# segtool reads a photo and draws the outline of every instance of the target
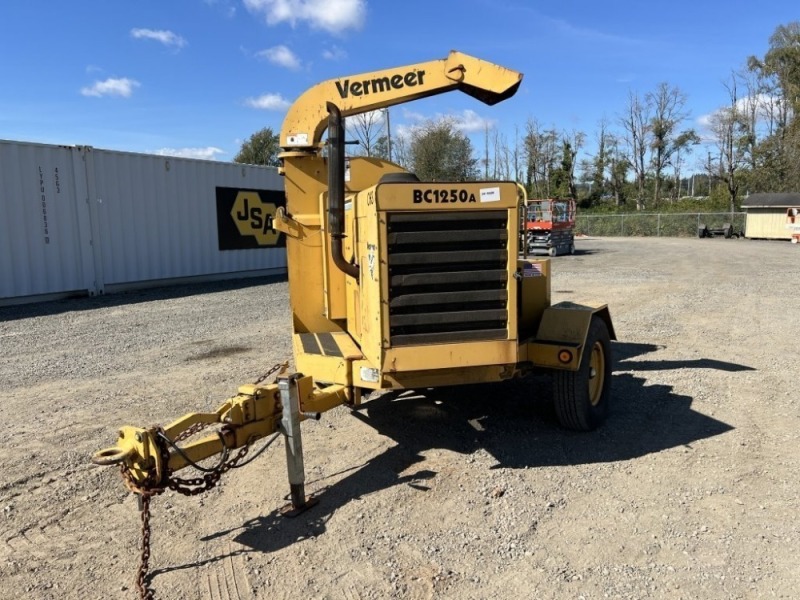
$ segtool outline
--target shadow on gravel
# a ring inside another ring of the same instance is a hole
[[[160,574],[189,569],[221,561],[229,557],[243,555],[253,552],[274,552],[302,540],[316,537],[325,533],[327,522],[337,509],[366,495],[398,485],[406,485],[422,493],[430,489],[425,482],[436,476],[436,472],[420,468],[409,475],[398,474],[425,460],[415,448],[398,444],[367,462],[348,469],[349,475],[328,487],[318,485],[324,480],[307,482],[307,492],[314,490],[314,495],[320,497],[320,503],[296,518],[287,518],[281,515],[279,507],[265,516],[253,519],[232,530],[223,530],[202,538],[201,542],[236,535],[233,541],[248,548],[216,556],[200,561],[150,571],[149,580]],[[285,480],[278,483],[288,489],[288,484]],[[335,477],[343,473],[330,474],[326,479]]]
[[[325,534],[327,522],[337,509],[363,496],[399,485],[406,485],[424,494],[436,472],[424,469],[425,452],[434,449],[444,449],[468,455],[484,449],[497,461],[491,468],[542,468],[629,460],[677,447],[690,447],[695,442],[733,430],[730,425],[692,410],[692,397],[674,393],[669,385],[648,385],[646,379],[630,373],[617,373],[613,381],[613,404],[609,419],[603,427],[593,433],[576,433],[559,428],[551,402],[552,386],[549,376],[531,376],[523,380],[502,383],[417,391],[388,392],[367,401],[353,416],[396,442],[394,446],[365,463],[328,477],[346,476],[327,487],[320,489],[320,481],[308,483],[308,490],[318,490],[320,504],[295,519],[282,518],[277,509],[265,516],[254,519],[233,530],[218,532],[205,540],[235,535],[234,541],[249,548],[235,554],[251,552],[273,552],[299,541]],[[617,343],[614,352],[623,363],[618,370],[636,369],[637,362],[623,362],[659,348],[651,345]],[[749,368],[716,361],[650,361],[645,364],[660,368],[719,368],[712,365],[723,365],[726,370],[744,370]],[[159,572],[195,567],[224,559],[224,555],[201,562],[165,569]]]
[[[0,306],[0,322],[55,315],[76,311],[82,311],[121,306],[146,302],[176,299],[190,296],[244,289],[250,287],[285,281],[288,279],[285,275],[276,275],[200,283],[180,284],[128,291],[93,297],[81,296],[65,299],[10,306]]]
[[[614,342],[613,347],[613,352],[616,364],[616,371],[643,371],[666,370],[694,368],[719,370],[730,372],[753,371],[757,369],[749,366],[712,359],[670,360],[631,361],[630,359],[665,348],[659,345],[638,343],[626,343]]]

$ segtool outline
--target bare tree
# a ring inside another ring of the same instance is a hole
[[[376,144],[381,137],[385,135],[385,123],[383,111],[377,110],[351,116],[346,119],[346,127],[348,135],[358,142],[359,152],[366,156],[373,156]]]
[[[410,145],[408,136],[402,132],[399,132],[393,136],[392,141],[393,160],[399,165],[410,170],[412,167],[410,151]]]
[[[744,94],[740,102],[742,123],[745,129],[747,155],[749,168],[753,169],[757,168],[756,159],[756,147],[759,141],[758,136],[758,126],[760,119],[766,116],[765,96],[762,96],[761,91],[763,86],[760,75],[754,71],[744,69],[733,75],[744,87]]]
[[[729,80],[723,84],[728,94],[729,104],[714,113],[711,118],[710,127],[719,156],[719,168],[717,174],[726,185],[730,201],[730,211],[734,213],[740,182],[739,170],[746,165],[746,157],[748,145],[748,121],[749,117],[746,111],[742,111],[740,100],[738,95],[737,76],[733,73]],[[711,162],[709,158],[709,177],[713,176]]]
[[[608,130],[608,121],[604,116],[598,123],[598,131],[596,135],[597,151],[591,162],[591,173],[587,175],[591,188],[590,196],[593,201],[600,199],[605,193],[606,169],[609,157],[609,142],[610,134]]]
[[[523,145],[526,162],[526,173],[525,182],[528,190],[532,197],[542,197],[544,180],[542,175],[543,171],[544,153],[544,134],[540,125],[535,119],[529,119],[526,124],[526,133],[523,139]]]
[[[653,111],[650,123],[650,160],[654,175],[654,208],[658,207],[661,192],[662,174],[671,161],[673,155],[697,137],[694,133],[685,132],[679,133],[678,129],[681,123],[687,118],[688,114],[684,109],[687,99],[685,94],[678,88],[663,82],[657,86],[656,91],[647,94],[646,101]]]
[[[619,207],[623,201],[623,190],[627,177],[630,161],[621,148],[622,143],[619,137],[610,134],[607,141],[608,149],[607,153],[608,159],[606,163],[608,171],[608,183],[610,190],[614,196],[616,206]]]
[[[644,195],[647,171],[645,159],[652,135],[651,128],[651,107],[646,100],[642,100],[636,92],[629,92],[628,102],[620,122],[625,132],[625,141],[628,151],[630,165],[633,169],[637,187],[636,210],[643,210],[645,206]]]
[[[505,135],[501,134],[495,128],[493,137],[494,155],[494,179],[505,180],[511,179],[511,151],[508,145]]]

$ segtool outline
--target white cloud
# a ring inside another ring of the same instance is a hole
[[[148,39],[160,42],[166,46],[174,47],[179,49],[187,45],[187,41],[182,37],[169,30],[156,30],[140,28],[133,28],[130,33],[133,38],[138,39]]]
[[[274,47],[263,50],[256,53],[257,57],[267,60],[272,63],[292,70],[299,70],[302,66],[300,59],[287,47],[283,45],[279,45]]]
[[[422,114],[405,109],[403,109],[403,118],[412,123],[404,128],[409,132],[429,120],[436,122],[444,121],[446,120],[451,122],[455,128],[466,134],[480,132],[484,132],[487,127],[491,128],[496,124],[496,120],[485,119],[470,109],[466,109],[459,113],[454,113],[446,114],[438,113],[433,117],[429,118]]]
[[[465,133],[483,132],[488,128],[493,127],[496,121],[480,117],[474,110],[466,109],[459,115],[449,115],[448,117],[452,119],[457,129]]]
[[[258,97],[252,97],[245,100],[246,105],[252,108],[266,110],[274,110],[278,111],[285,110],[291,105],[291,102],[282,97],[280,94],[265,94]]]
[[[207,147],[197,147],[193,148],[189,147],[183,148],[162,148],[155,151],[156,155],[210,160],[216,160],[217,155],[224,154],[226,153],[218,148],[209,146]]]
[[[85,87],[80,90],[81,94],[85,96],[99,97],[106,96],[119,96],[127,98],[131,96],[135,88],[140,86],[140,82],[127,78],[109,78],[103,81],[95,81],[93,85],[89,87]]]
[[[322,54],[323,58],[327,60],[338,61],[346,59],[348,55],[346,51],[339,47],[334,45],[329,49],[323,50]]]
[[[395,137],[402,138],[407,140],[410,139],[413,133],[418,126],[414,125],[399,124],[399,125],[393,127],[392,135]]]
[[[363,25],[366,14],[366,0],[244,0],[244,4],[251,12],[265,15],[268,25],[276,25],[287,21],[293,28],[299,22],[305,22],[314,29],[321,29],[336,34],[340,33],[348,29],[359,29]]]
[[[421,122],[426,120],[426,116],[421,113],[412,111],[406,108],[401,108],[402,112],[403,118],[410,121]]]
[[[710,127],[715,116],[721,112],[716,110],[714,113],[710,113],[699,116],[696,120],[698,125],[702,127],[706,128]]]
[[[750,112],[751,108],[755,108],[756,112],[756,120],[761,121],[767,119],[770,114],[777,106],[778,98],[765,94],[758,94],[753,97],[745,97],[737,99],[736,106],[737,111],[746,117]],[[697,123],[702,127],[709,128],[716,118],[730,112],[730,106],[722,107],[711,113],[702,115],[697,118]]]

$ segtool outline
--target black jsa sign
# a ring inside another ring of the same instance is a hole
[[[274,190],[258,190],[216,187],[218,240],[220,250],[230,250],[285,246],[285,240],[283,235],[272,229],[272,219],[279,206],[285,206],[285,197],[283,192]]]

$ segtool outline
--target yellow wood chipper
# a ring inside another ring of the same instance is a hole
[[[122,427],[116,445],[97,452],[92,459],[99,464],[121,464],[125,482],[148,506],[150,497],[167,487],[192,494],[212,486],[252,443],[272,435],[284,434],[291,496],[290,515],[306,509],[315,501],[305,496],[300,422],[343,404],[356,407],[373,390],[423,388],[501,381],[544,369],[553,373],[555,410],[562,426],[589,431],[604,421],[608,408],[611,378],[610,340],[616,337],[606,305],[550,304],[550,259],[519,259],[525,235],[519,228],[525,201],[524,187],[512,182],[424,182],[392,162],[366,157],[345,158],[344,118],[457,89],[491,106],[516,94],[522,74],[455,51],[443,59],[327,81],[310,88],[290,107],[280,134],[281,172],[285,176],[286,206],[275,211],[271,226],[286,236],[295,373],[280,372],[276,381],[244,385],[215,412],[190,414],[165,427]],[[220,465],[194,481],[177,479],[176,471],[216,455]],[[200,439],[194,434],[214,425],[218,430]]]

